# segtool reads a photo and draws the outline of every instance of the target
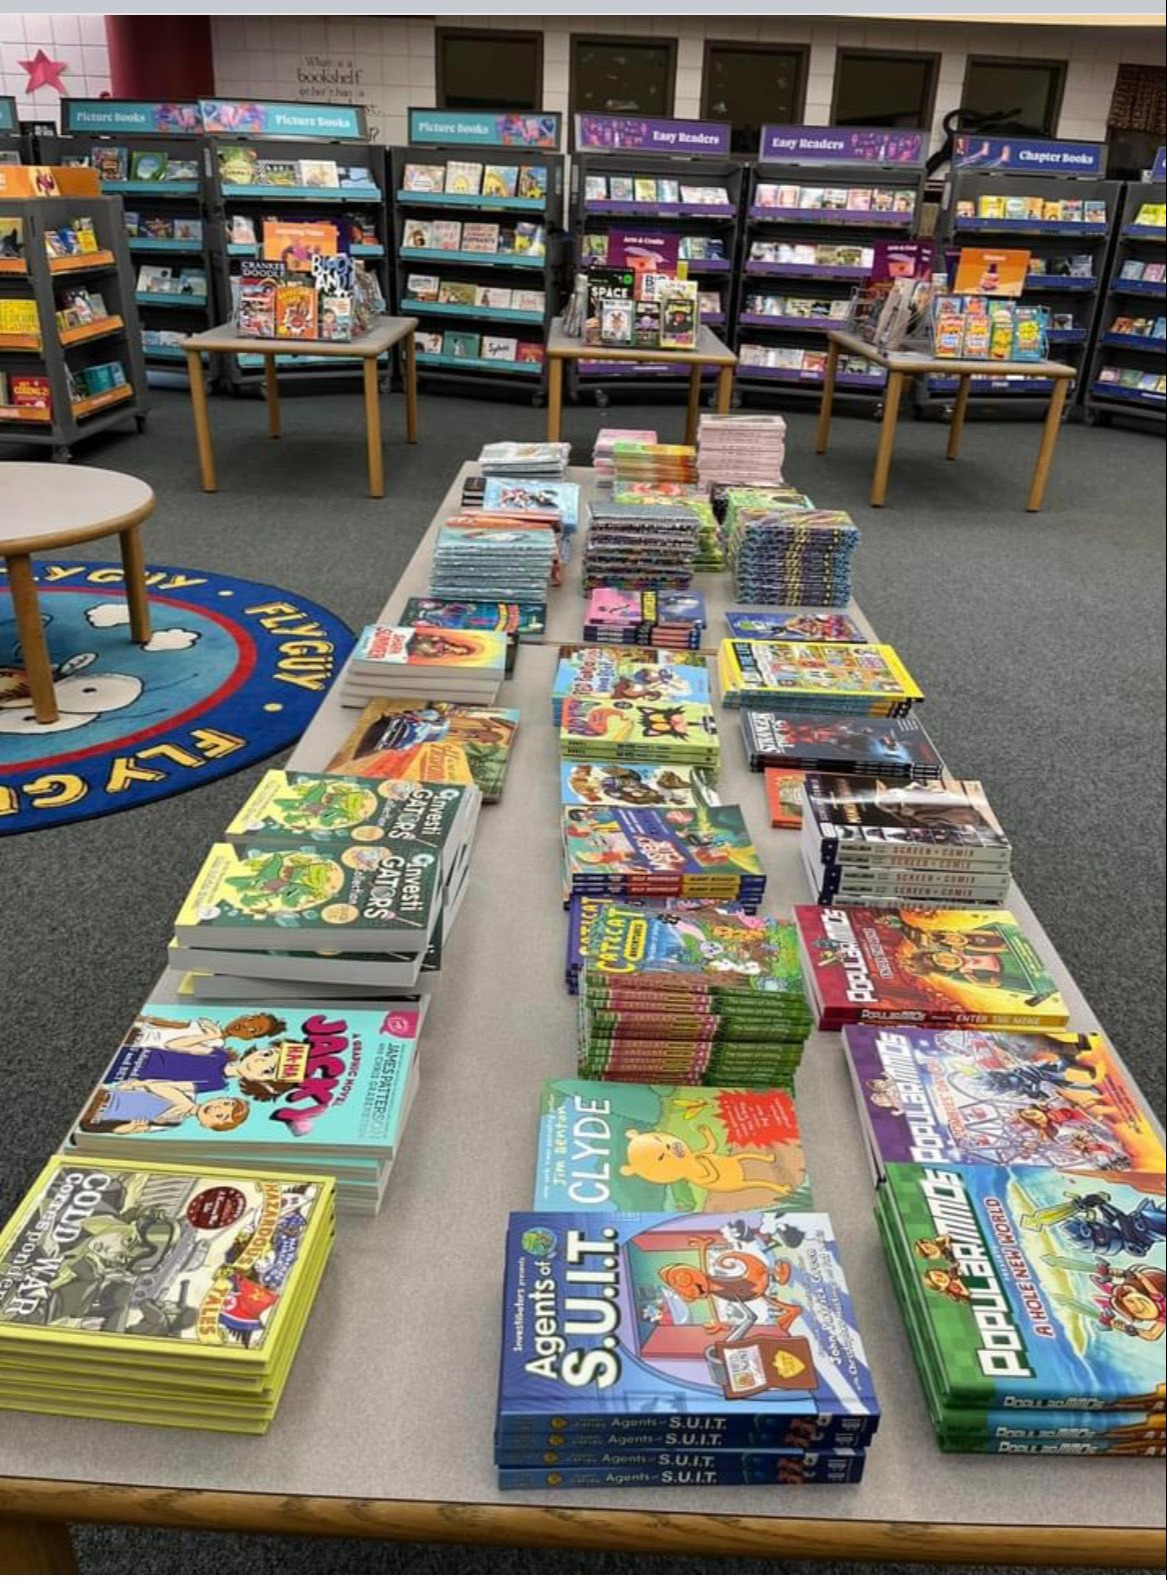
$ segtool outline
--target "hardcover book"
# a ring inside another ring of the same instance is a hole
[[[379,779],[411,778],[450,783],[477,784],[487,802],[500,798],[519,721],[518,710],[473,707],[435,700],[420,702],[413,699],[379,699],[366,705],[355,727],[329,764],[326,771]]]

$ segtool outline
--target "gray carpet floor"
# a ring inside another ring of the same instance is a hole
[[[926,689],[926,724],[955,773],[984,780],[1016,848],[1016,875],[1074,976],[1163,1116],[1164,443],[1146,432],[1071,426],[1062,435],[1044,513],[1032,517],[1021,508],[1039,434],[1031,422],[969,422],[960,463],[944,461],[944,432],[933,423],[902,421],[888,509],[872,512],[866,502],[876,434],[869,418],[837,418],[829,455],[813,456],[813,421],[805,411],[789,416],[788,476],[824,506],[850,509],[865,533],[857,560],[857,597]],[[422,401],[422,444],[410,449],[401,440],[401,397],[392,398],[387,425],[388,498],[366,497],[360,398],[343,394],[285,401],[285,439],[268,442],[262,402],[224,399],[213,402],[221,492],[209,497],[199,490],[187,396],[156,391],[147,434],[108,435],[78,459],[139,474],[155,488],[160,506],[145,532],[149,560],[258,578],[314,598],[356,627],[375,617],[458,465],[488,439],[540,436],[544,415],[525,404],[436,397]],[[162,964],[169,923],[208,845],[263,769],[256,767],[202,789],[125,814],[0,841],[0,979],[11,1045],[0,1067],[0,1211],[7,1215],[76,1112]],[[425,1548],[91,1529],[76,1532],[83,1570],[96,1573],[533,1573],[776,1573],[783,1565],[468,1548]],[[569,408],[564,428],[584,462],[600,420],[680,434],[683,414],[675,407]],[[116,559],[116,545],[100,543],[85,558]]]

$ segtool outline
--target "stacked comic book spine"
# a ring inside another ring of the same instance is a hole
[[[589,507],[588,535],[583,566],[583,586],[586,593],[598,588],[621,589],[686,589],[691,585],[700,529],[697,516],[682,497],[655,503],[640,499],[627,503],[601,502],[597,497]]]
[[[381,696],[424,697],[436,692],[451,701],[489,705],[495,701],[506,671],[508,647],[507,634],[495,631],[457,631],[421,624],[396,626],[366,625],[359,637],[338,685],[341,706],[363,708],[368,701]]]
[[[656,430],[612,428],[605,427],[599,430],[593,445],[592,466],[596,476],[597,488],[611,487],[615,476],[616,464],[613,452],[617,442],[657,447],[658,435]]]
[[[859,541],[859,531],[846,511],[813,509],[807,504],[765,498],[766,490],[759,490],[760,498],[745,490],[729,490],[727,497],[726,525],[728,561],[733,575],[735,596],[746,601],[767,604],[834,607],[844,607],[852,597],[853,556]]]
[[[924,697],[892,646],[870,643],[740,641],[729,637],[719,645],[718,670],[723,704],[728,707],[783,708],[890,718],[906,715]]]
[[[765,888],[765,874],[739,806],[697,804],[684,808],[565,806],[561,815],[565,905],[576,895],[622,897],[681,897],[733,901],[752,911],[761,903]]]
[[[695,649],[701,646],[706,623],[704,595],[694,591],[626,590],[611,586],[595,587],[589,594],[583,629],[584,640],[591,643]]]
[[[749,768],[756,772],[769,768],[876,777],[882,780],[931,781],[943,777],[946,770],[938,752],[916,714],[894,719],[864,719],[832,713],[773,708],[761,709],[742,708],[741,725]]]
[[[699,482],[704,488],[715,484],[762,485],[781,484],[785,459],[786,425],[783,417],[778,413],[722,414],[703,413],[699,420],[697,440],[697,469]]]

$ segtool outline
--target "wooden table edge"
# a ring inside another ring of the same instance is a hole
[[[679,365],[703,365],[726,367],[737,367],[738,361],[737,353],[689,350],[668,350],[650,347],[640,348],[597,344],[554,346],[549,344],[546,349],[547,360],[570,360],[625,361],[644,363],[675,363]]]
[[[1163,1569],[1163,1529],[965,1525],[940,1522],[903,1522],[726,1515],[587,1507],[370,1499],[98,1484],[42,1479],[0,1478],[0,1523],[11,1527],[98,1523],[404,1542],[461,1542],[480,1545],[694,1553],[745,1558],[790,1557],[995,1565]]]
[[[227,334],[221,326],[187,337],[179,345],[184,352],[217,352],[229,354],[290,355],[314,355],[363,359],[381,355],[418,331],[420,320],[408,316],[386,315],[394,320],[390,339],[382,340],[380,331],[371,331],[348,342],[303,339],[269,340]],[[375,347],[366,343],[375,332],[379,340]]]
[[[119,533],[146,520],[155,511],[157,500],[153,492],[149,489],[149,499],[135,509],[91,525],[30,538],[0,538],[0,558],[12,555],[30,555],[76,545]]]
[[[936,374],[949,374],[955,377],[978,377],[987,374],[1049,379],[1055,382],[1072,379],[1078,376],[1078,370],[1073,365],[1052,360],[1033,362],[1005,360],[930,357],[922,352],[884,350],[844,330],[827,330],[827,338],[830,343],[851,354],[864,356],[870,361],[890,372],[897,372],[906,377],[924,377]]]

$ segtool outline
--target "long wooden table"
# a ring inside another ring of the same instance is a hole
[[[957,460],[973,377],[1017,375],[1054,381],[1026,505],[1031,513],[1041,509],[1070,382],[1078,371],[1066,362],[979,361],[936,357],[913,351],[882,351],[858,336],[843,330],[830,330],[827,337],[829,346],[816,437],[816,453],[825,453],[828,444],[838,362],[842,353],[860,356],[887,371],[883,410],[870,496],[872,506],[884,506],[903,387],[912,380],[930,374],[948,375],[958,379],[957,391],[950,421],[946,458]]]
[[[862,1485],[563,1492],[550,1507],[545,1493],[499,1493],[491,1459],[505,1215],[531,1203],[540,1083],[575,1070],[575,1003],[562,988],[565,919],[560,904],[559,763],[548,703],[557,654],[552,644],[523,646],[500,701],[523,712],[504,798],[481,816],[469,887],[421,1040],[421,1086],[380,1218],[345,1219],[275,1425],[263,1440],[16,1415],[0,1418],[0,1552],[30,1571],[58,1570],[68,1557],[63,1521],[89,1521],[421,1541],[717,1554],[734,1557],[953,1564],[1163,1568],[1163,1462],[947,1456],[938,1452],[872,1220],[873,1190],[839,1038],[815,1033],[807,1044],[797,1095],[817,1204],[831,1214],[884,1414]],[[735,717],[724,712],[723,798],[742,803],[768,872],[767,909],[782,912],[809,897],[794,834],[768,828],[760,777],[748,771]],[[295,769],[323,769],[358,715],[339,706],[334,686],[291,759]],[[1009,899],[1066,992],[1079,1028],[1097,1024],[1020,892]],[[382,612],[392,621],[408,596],[425,592],[435,529],[430,528]],[[552,633],[578,635],[582,610],[577,555],[567,585],[552,595]],[[722,632],[728,579],[704,576],[713,635]],[[458,502],[463,468],[437,515],[441,520]],[[154,996],[174,991],[165,975]]]

